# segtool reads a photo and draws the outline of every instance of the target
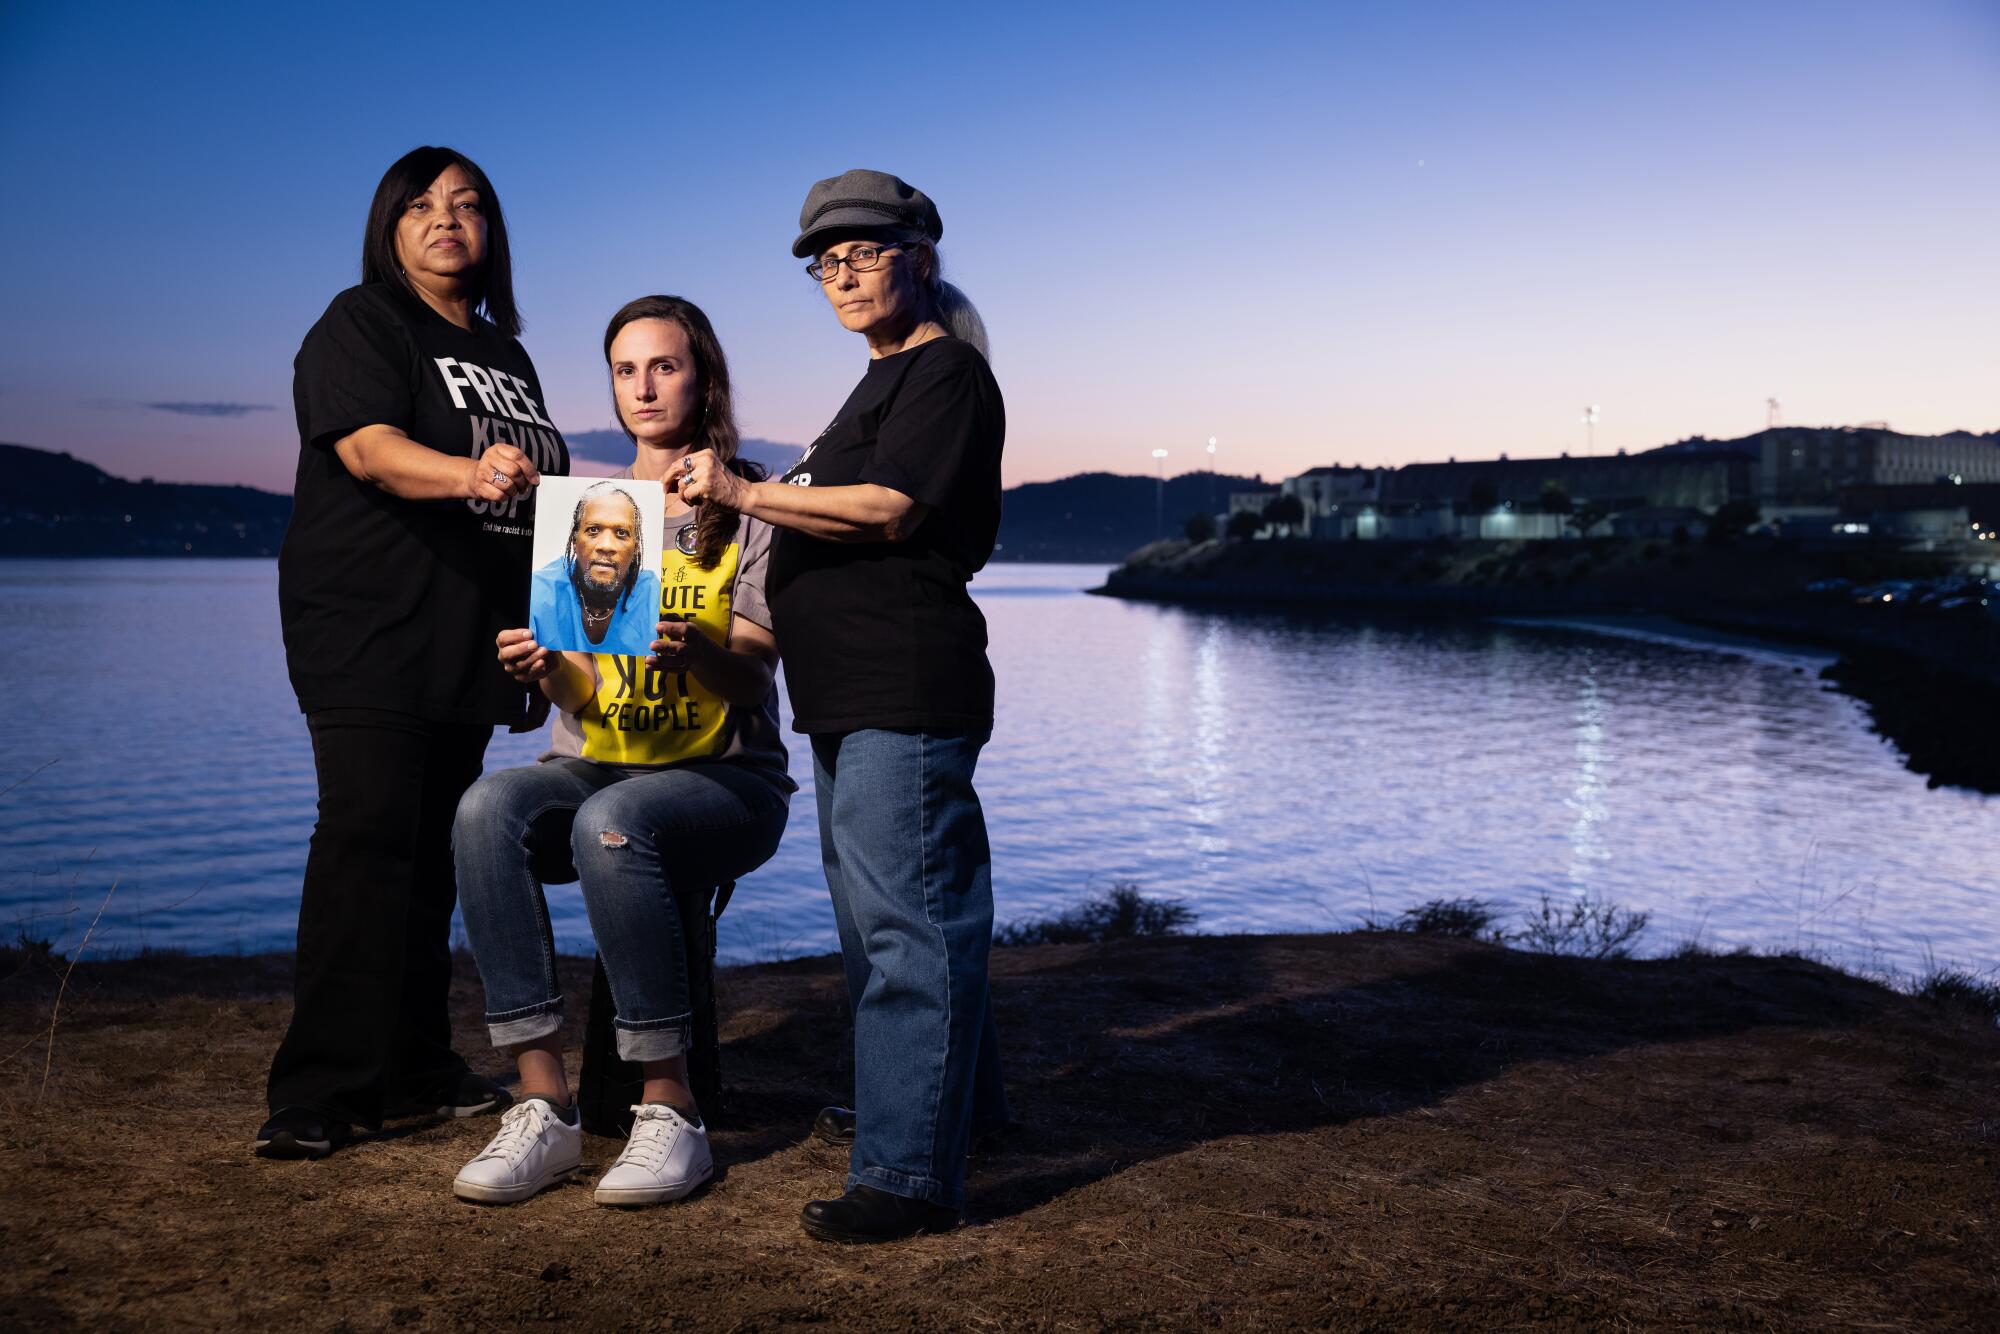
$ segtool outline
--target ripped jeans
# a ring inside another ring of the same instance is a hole
[[[564,1006],[543,885],[578,879],[613,996],[618,1054],[625,1060],[650,1061],[680,1056],[689,1046],[691,1014],[685,944],[673,893],[677,887],[697,891],[750,872],[774,853],[786,823],[789,794],[749,767],[711,761],[640,773],[579,759],[561,758],[492,773],[469,789],[459,804],[452,835],[460,904],[486,994],[486,1019],[493,1044],[503,1047],[542,1038],[561,1030]]]

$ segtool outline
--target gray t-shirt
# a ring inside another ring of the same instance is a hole
[[[594,694],[579,713],[555,712],[550,757],[573,757],[639,772],[698,761],[732,762],[750,767],[785,792],[797,790],[787,771],[787,753],[781,737],[776,687],[755,707],[731,706],[688,672],[648,671],[645,658],[593,654]],[[765,594],[765,578],[772,538],[771,526],[746,516],[739,518],[737,531],[713,569],[704,570],[687,551],[693,547],[696,512],[667,517],[662,542],[662,619],[691,620],[699,632],[726,647],[733,617],[739,616],[769,630],[772,618]]]

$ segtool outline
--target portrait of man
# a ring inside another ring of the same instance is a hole
[[[655,637],[661,604],[660,578],[646,544],[647,533],[658,533],[664,496],[643,507],[638,495],[647,486],[658,492],[658,483],[547,477],[537,498],[536,529],[537,557],[551,535],[543,531],[548,518],[561,512],[563,493],[579,485],[559,551],[534,571],[530,595],[530,627],[538,644],[562,650],[636,656],[646,656]]]

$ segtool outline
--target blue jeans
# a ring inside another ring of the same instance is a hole
[[[871,729],[812,737],[823,864],[836,916],[854,1021],[856,1135],[847,1183],[961,1209],[966,1161],[973,1126],[996,1127],[1008,1121],[988,984],[993,912],[988,838],[972,778],[986,735]]]
[[[775,851],[787,819],[788,794],[741,765],[705,762],[627,776],[616,768],[578,759],[556,759],[491,774],[472,787],[459,804],[452,835],[459,899],[486,995],[486,1018],[494,1045],[508,1047],[560,1031],[564,1006],[543,885],[578,879],[613,996],[618,1054],[627,1061],[663,1060],[682,1054],[690,1043],[691,1015],[685,947],[674,891],[699,891],[757,868]]]

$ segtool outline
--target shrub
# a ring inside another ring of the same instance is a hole
[[[1760,517],[1759,505],[1753,500],[1737,499],[1721,504],[1709,519],[1705,537],[1710,544],[1723,544],[1741,537]]]
[[[1520,930],[1495,934],[1497,939],[1536,952],[1602,959],[1630,957],[1632,944],[1644,930],[1651,916],[1647,912],[1629,910],[1585,894],[1562,905],[1544,893],[1536,909],[1524,914]]]
[[[1431,900],[1403,911],[1387,925],[1387,929],[1412,933],[1467,939],[1478,939],[1490,926],[1494,917],[1493,907],[1484,900],[1468,897]]]
[[[54,952],[52,940],[31,937],[25,926],[16,926],[16,939],[12,945],[0,946],[0,968],[9,974],[30,967],[62,962],[63,956]]]
[[[1943,1007],[1968,1010],[1992,1019],[2000,1020],[2000,982],[1982,980],[1962,970],[1935,968],[1918,983],[1913,994],[1922,999]]]
[[[1225,534],[1230,540],[1241,541],[1253,538],[1263,525],[1262,519],[1255,513],[1248,511],[1237,511],[1229,516],[1225,526]]]
[[[1139,937],[1183,934],[1198,918],[1198,913],[1179,900],[1146,898],[1135,882],[1114,882],[1109,890],[1050,918],[1021,920],[995,930],[994,943],[1000,946],[1094,943]]]
[[[1199,544],[1213,539],[1216,534],[1216,527],[1213,517],[1205,513],[1197,513],[1186,518],[1183,522],[1183,533],[1190,542]]]
[[[1266,523],[1284,526],[1289,531],[1304,522],[1306,514],[1302,501],[1295,495],[1285,494],[1271,499],[1263,508],[1262,517]]]

